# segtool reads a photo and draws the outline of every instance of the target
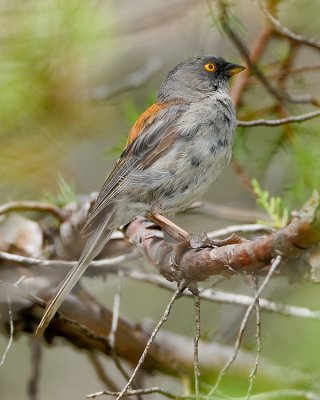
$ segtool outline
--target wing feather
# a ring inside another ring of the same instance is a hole
[[[115,167],[105,182],[96,201],[85,225],[84,230],[88,227],[101,211],[107,207],[110,203],[123,189],[128,183],[133,175],[146,169],[160,157],[169,151],[177,138],[180,134],[177,129],[176,124],[178,117],[184,112],[185,106],[180,102],[176,105],[172,105],[166,109],[163,106],[156,115],[153,114],[148,117],[152,119],[152,123],[149,124],[144,115],[144,126],[140,135],[136,136],[126,148],[121,155]]]

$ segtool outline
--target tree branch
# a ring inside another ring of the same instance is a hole
[[[297,116],[292,116],[285,118],[274,120],[269,120],[263,119],[248,121],[238,121],[238,126],[241,127],[267,126],[272,126],[270,127],[278,126],[286,124],[295,123],[300,123],[320,116],[320,111],[315,111],[313,112],[312,112]]]
[[[180,243],[176,245],[169,244],[159,236],[159,231],[150,226],[150,222],[142,218],[138,218],[129,225],[126,231],[127,236],[134,242],[149,261],[154,264],[161,274],[171,281],[179,281],[184,278],[189,282],[197,282],[207,280],[210,276],[219,274],[229,276],[236,273],[252,272],[269,266],[272,260],[280,253],[285,260],[302,257],[308,249],[320,241],[320,214],[319,197],[316,193],[314,196],[291,222],[289,225],[269,235],[256,239],[212,249],[207,247],[194,249],[190,248],[188,243]]]
[[[284,36],[295,42],[314,48],[319,50],[320,48],[320,41],[313,38],[311,38],[295,33],[286,27],[275,17],[270,12],[264,5],[262,1],[260,0],[254,0],[264,14],[271,23],[276,30]]]
[[[57,218],[61,222],[65,221],[68,217],[68,213],[64,210],[49,203],[46,203],[34,201],[12,201],[7,203],[0,206],[0,215],[10,212],[19,211],[31,211],[42,212],[51,214]]]

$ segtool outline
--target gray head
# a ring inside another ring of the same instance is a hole
[[[170,71],[167,77],[160,87],[157,97],[157,102],[163,102],[175,99],[183,99],[189,101],[196,101],[202,98],[210,95],[217,91],[226,92],[228,87],[227,83],[230,77],[246,68],[239,65],[230,63],[220,57],[210,56],[204,56],[187,60],[177,65],[174,69]]]

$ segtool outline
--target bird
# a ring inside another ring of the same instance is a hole
[[[35,334],[41,336],[52,318],[90,263],[101,251],[115,229],[127,224],[139,215],[147,216],[154,221],[158,221],[164,230],[172,228],[172,224],[163,216],[173,214],[187,208],[207,190],[231,160],[232,146],[237,119],[235,109],[231,98],[228,93],[228,79],[246,68],[217,56],[200,56],[183,61],[171,70],[161,85],[157,94],[156,102],[144,111],[130,130],[126,146],[115,166],[103,185],[85,223],[84,230],[88,238],[78,262],[69,272],[59,285],[53,298],[49,302]]]

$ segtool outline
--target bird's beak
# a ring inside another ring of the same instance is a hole
[[[246,69],[245,67],[240,65],[229,63],[226,67],[225,69],[226,73],[227,76],[230,77]]]

